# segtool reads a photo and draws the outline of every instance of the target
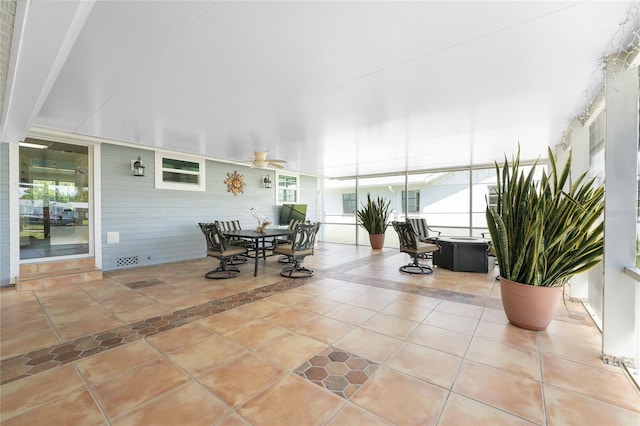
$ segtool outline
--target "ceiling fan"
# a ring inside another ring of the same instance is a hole
[[[254,151],[254,158],[251,163],[251,167],[258,168],[266,168],[271,167],[280,169],[284,168],[284,163],[286,163],[286,160],[276,159],[267,159],[268,151]]]

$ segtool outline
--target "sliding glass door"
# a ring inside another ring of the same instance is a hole
[[[63,143],[28,138],[20,144],[19,157],[20,260],[89,254],[89,227],[90,223],[89,198],[89,163],[88,147]]]

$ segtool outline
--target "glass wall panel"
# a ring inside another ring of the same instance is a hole
[[[356,199],[356,179],[324,179],[324,204],[325,210],[322,228],[323,241],[329,242],[351,244],[356,244],[356,217],[355,212],[357,208]]]
[[[443,235],[469,235],[470,217],[470,211],[469,170],[449,171],[409,174],[408,179],[408,191],[420,191],[420,207],[418,213],[409,213],[409,217],[419,217],[427,219],[429,226],[442,232]]]
[[[20,164],[19,169],[20,178],[19,193],[20,241],[20,259],[31,259],[82,254],[89,253],[89,174],[88,147],[26,138],[25,142],[30,146],[20,146],[19,151]]]
[[[368,193],[375,202],[379,196],[390,203],[391,214],[389,220],[404,220],[404,214],[402,213],[403,199],[402,199],[405,188],[405,175],[382,176],[363,178],[358,179],[358,208],[367,202]],[[397,238],[395,231],[392,227],[388,227],[385,233],[385,247],[398,247]],[[362,227],[358,227],[358,244],[365,245],[369,245],[369,234]]]

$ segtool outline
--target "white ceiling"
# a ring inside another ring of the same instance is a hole
[[[547,145],[556,145],[571,119],[584,110],[594,75],[604,55],[611,53],[613,39],[635,1],[570,2],[512,1],[340,2],[86,1],[44,2],[19,2],[10,75],[3,112],[2,140],[12,142],[23,139],[31,125],[228,160],[249,160],[254,150],[270,150],[270,157],[287,159],[287,170],[332,177],[490,163],[514,152],[519,142],[524,158],[532,159],[545,154]]]

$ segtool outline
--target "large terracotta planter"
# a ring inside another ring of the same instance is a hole
[[[501,293],[503,305],[507,318],[512,324],[521,328],[532,330],[545,330],[554,317],[562,297],[563,291],[563,287],[548,287],[534,286],[523,284],[508,280],[500,276]]]
[[[385,234],[369,234],[369,238],[371,246],[374,249],[382,249],[384,244]]]

